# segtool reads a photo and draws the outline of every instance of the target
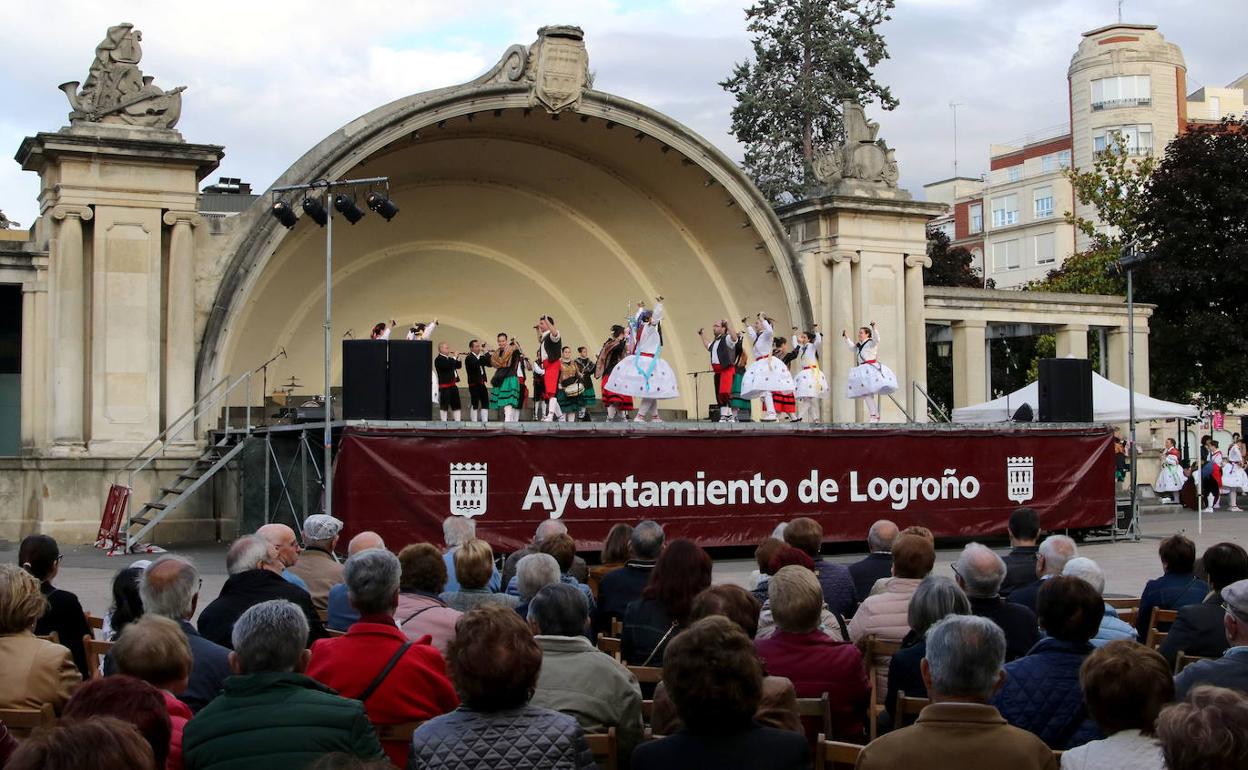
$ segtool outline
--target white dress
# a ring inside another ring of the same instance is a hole
[[[631,353],[623,358],[612,370],[605,387],[612,392],[642,399],[667,399],[679,397],[676,377],[669,364],[660,357],[662,345],[658,325],[663,316],[663,304],[658,302],[654,308],[651,318],[645,323],[630,324],[635,330],[630,332]]]
[[[860,345],[846,338],[847,347],[855,352],[856,366],[848,373],[847,394],[848,398],[860,398],[880,394],[886,395],[898,391],[898,384],[895,374],[886,366],[878,361],[878,354],[880,335],[874,329],[872,337]]]
[[[747,400],[758,398],[767,393],[795,392],[795,382],[787,366],[772,354],[774,334],[773,328],[766,319],[762,319],[763,332],[758,332],[751,326],[747,326],[745,330],[752,343],[754,360],[746,370],[742,378],[740,398]]]
[[[793,348],[798,352],[798,360],[802,367],[795,379],[795,397],[800,398],[824,398],[829,391],[828,381],[819,367],[818,355],[821,351],[822,343],[822,334],[817,332],[813,341],[803,345],[798,342],[795,334],[792,339]]]
[[[1228,451],[1227,460],[1223,467],[1222,478],[1222,488],[1228,490],[1248,491],[1248,473],[1245,472],[1243,455],[1236,444],[1232,444]]]
[[[1184,475],[1179,465],[1178,449],[1171,449],[1163,453],[1161,469],[1154,485],[1154,492],[1174,492],[1181,491],[1185,481]]]
[[[437,321],[431,321],[425,328],[423,333],[415,332],[409,330],[406,337],[407,340],[430,340],[434,331],[437,327]],[[436,373],[436,370],[431,372],[432,390],[432,401],[436,404],[440,403],[440,391]]]

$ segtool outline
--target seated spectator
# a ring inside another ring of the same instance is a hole
[[[857,765],[858,770],[929,770],[982,767],[1007,768],[1014,770],[1056,770],[1057,764],[1051,750],[1035,736],[1008,723],[991,703],[1004,678],[1005,638],[999,626],[984,617],[953,615],[935,623],[926,633],[926,654],[921,665],[931,703],[923,709],[914,725],[896,730],[871,741],[860,753]]]
[[[152,748],[134,725],[112,717],[100,717],[92,720],[62,722],[52,727],[37,731],[29,738],[23,741],[5,766],[5,770],[81,770],[86,767],[95,770],[157,770]]]
[[[446,517],[443,522],[444,541],[447,548],[442,556],[447,574],[446,586],[443,590],[447,592],[458,592],[460,588],[455,572],[454,562],[455,554],[461,545],[475,538],[475,520],[467,517],[452,515]],[[486,585],[492,593],[502,591],[502,577],[496,566],[491,563],[492,572]]]
[[[1163,576],[1148,581],[1141,594],[1139,611],[1136,626],[1140,641],[1146,641],[1154,608],[1172,610],[1202,602],[1210,590],[1209,585],[1194,574],[1196,552],[1194,542],[1182,535],[1173,535],[1163,539],[1159,546],[1159,555],[1163,569]],[[1158,630],[1167,631],[1170,624],[1161,624]]]
[[[539,591],[546,586],[561,583],[561,575],[559,565],[549,553],[528,554],[520,560],[517,566],[516,576],[512,582],[518,586],[520,605],[515,609],[522,619],[528,620],[529,604]]]
[[[430,636],[432,645],[445,656],[449,642],[454,636],[454,627],[462,613],[450,607],[438,597],[444,590],[447,579],[446,564],[437,548],[427,543],[407,545],[398,555],[401,567],[399,604],[395,614],[399,626],[409,639],[415,641],[426,635]]]
[[[6,767],[9,760],[14,752],[17,748],[17,742],[15,738],[9,731],[3,721],[0,721],[0,768]]]
[[[618,523],[612,526],[603,544],[599,558],[599,564],[589,567],[588,586],[597,597],[602,578],[611,572],[624,567],[631,555],[630,548],[630,540],[633,527],[625,523]]]
[[[1248,578],[1248,555],[1242,547],[1234,543],[1224,542],[1212,546],[1205,551],[1202,560],[1211,590],[1202,603],[1178,607],[1176,619],[1161,644],[1160,651],[1172,668],[1179,652],[1197,656],[1219,657],[1228,647],[1224,621],[1225,614],[1221,592],[1231,584]]]
[[[451,608],[464,612],[484,604],[498,604],[513,609],[520,603],[518,597],[491,591],[488,586],[494,568],[492,548],[484,540],[474,539],[465,542],[455,552],[454,565],[459,590],[446,590],[438,597]]]
[[[327,618],[328,594],[332,586],[342,582],[342,566],[334,552],[344,522],[326,514],[314,514],[304,519],[303,530],[304,549],[289,570],[304,581],[316,612],[322,622]]]
[[[142,616],[144,611],[139,590],[139,582],[145,568],[151,562],[143,561],[143,566],[132,565],[117,571],[112,584],[112,603],[104,620],[103,632],[106,639],[115,642],[126,625]]]
[[[794,565],[781,568],[769,582],[770,605],[779,630],[772,638],[755,640],[756,649],[768,673],[789,678],[793,682],[798,697],[819,697],[826,692],[830,694],[834,735],[840,740],[856,738],[863,734],[863,715],[869,698],[870,688],[859,649],[851,643],[835,641],[818,630],[823,594],[813,571]]]
[[[1016,590],[1034,584],[1037,580],[1036,563],[1038,559],[1040,524],[1039,515],[1034,509],[1027,507],[1020,507],[1011,512],[1007,526],[1011,549],[1003,559],[1007,571],[1000,588],[1001,596],[1008,597]]]
[[[624,660],[631,665],[661,666],[666,647],[677,633],[687,624],[694,596],[711,585],[712,560],[705,551],[690,540],[681,538],[674,541],[663,551],[639,598],[628,605],[624,618],[624,626],[621,639],[621,652]]]
[[[79,687],[66,705],[61,721],[88,721],[100,717],[112,717],[135,726],[151,748],[156,767],[164,768],[170,753],[171,739],[171,719],[165,705],[165,699],[155,687],[144,681],[130,676],[118,675],[90,680]]]
[[[1090,585],[1078,578],[1057,576],[1043,581],[1037,600],[1040,625],[1047,635],[1038,642],[1027,655],[1004,666],[1007,676],[993,703],[1010,724],[1033,733],[1053,749],[1067,749],[1102,737],[1084,708],[1079,682],[1080,667],[1094,648],[1089,643],[1099,628],[1103,612],[1103,600]]]
[[[773,573],[770,569],[770,563],[773,557],[781,550],[788,547],[783,541],[774,537],[767,537],[757,547],[754,555],[758,567],[751,574],[749,587],[755,597],[761,604],[767,601],[767,582]]]
[[[82,638],[93,633],[87,623],[84,611],[76,595],[54,587],[52,582],[57,577],[63,556],[56,541],[48,535],[29,535],[22,540],[19,547],[18,560],[20,566],[40,581],[40,590],[47,600],[47,611],[39,618],[34,629],[35,635],[47,635],[54,632],[58,635],[59,643],[70,650],[74,662],[83,678],[89,678],[92,673],[89,669]]]
[[[576,543],[568,534],[559,534],[546,538],[538,547],[538,553],[550,555],[554,558],[560,569],[560,581],[574,587],[584,595],[592,613],[596,603],[593,594],[588,585],[579,581],[569,573],[576,554]],[[517,578],[513,576],[506,588],[506,593],[511,596],[520,597]]]
[[[1156,730],[1168,770],[1240,770],[1248,766],[1248,698],[1242,691],[1205,686],[1194,689],[1183,702],[1167,706],[1159,716]]]
[[[908,620],[911,630],[902,641],[902,649],[892,656],[889,662],[886,694],[884,704],[890,723],[895,723],[895,706],[898,692],[904,692],[907,697],[927,697],[926,684],[921,673],[921,662],[926,653],[926,634],[932,625],[950,615],[971,615],[971,606],[966,595],[953,580],[943,576],[929,575],[919,585],[911,599],[908,609]]]
[[[830,611],[846,618],[852,617],[856,608],[855,589],[854,581],[846,566],[824,561],[820,553],[822,545],[823,528],[811,518],[801,517],[790,522],[784,531],[784,539],[786,543],[805,552],[815,562],[815,570],[824,594],[824,602]]]
[[[0,565],[0,662],[0,709],[38,709],[47,703],[59,714],[68,700],[73,688],[81,683],[82,677],[68,649],[61,645],[37,638],[33,633],[36,623],[47,612],[48,602],[37,578],[21,568],[11,565]],[[24,733],[14,730],[18,738],[24,737]]]
[[[872,524],[867,534],[868,554],[864,559],[847,566],[854,584],[856,601],[861,602],[869,595],[877,580],[892,577],[892,546],[899,533],[897,525],[889,520],[879,520]]]
[[[593,615],[595,633],[610,633],[612,619],[622,620],[629,604],[639,599],[642,592],[653,571],[664,546],[664,532],[659,524],[649,519],[641,522],[631,531],[629,545],[630,557],[623,568],[614,571],[604,577],[599,587],[597,606]]]
[[[1000,594],[1000,587],[1007,572],[1007,566],[1002,558],[981,543],[971,543],[965,546],[960,556],[952,566],[958,584],[965,593],[970,603],[970,614],[988,618],[1001,627],[1006,639],[1006,663],[1025,655],[1040,638],[1037,619],[1033,611],[1018,603],[1006,601]]]
[[[689,768],[715,768],[719,770],[770,768],[777,770],[804,770],[810,766],[809,748],[805,737],[792,732],[763,726],[754,721],[762,694],[763,670],[747,635],[729,618],[714,616],[697,621],[673,640],[663,665],[663,681],[685,727],[671,736],[642,744],[634,751],[632,767],[650,770],[685,770]],[[804,572],[818,590],[813,574]]]
[[[397,626],[394,615],[399,600],[401,567],[398,557],[383,548],[360,551],[347,560],[344,569],[349,601],[361,617],[342,637],[321,640],[313,644],[311,661],[307,668],[307,676],[331,688],[341,696],[361,701],[372,725],[393,725],[426,720],[457,708],[459,701],[448,678],[443,657],[425,638],[412,643]],[[407,757],[408,736],[401,741],[387,741],[382,746],[393,764],[403,766]]]
[[[180,770],[182,766],[182,737],[186,723],[194,715],[189,707],[173,694],[186,689],[192,666],[192,652],[186,637],[176,622],[160,616],[150,615],[129,624],[110,652],[119,674],[139,679],[155,687],[161,694],[170,722],[170,735],[166,765],[169,770]],[[124,718],[122,714],[112,714]]]
[[[892,551],[892,577],[885,580],[881,591],[868,596],[859,607],[849,624],[850,639],[865,652],[868,637],[873,636],[882,641],[901,642],[910,631],[907,617],[910,600],[922,579],[930,573],[934,565],[935,555],[933,544],[921,536],[903,533],[896,538]],[[875,662],[880,672],[877,683],[877,691],[887,692],[887,669],[889,655],[877,655]]]
[[[534,596],[529,606],[528,623],[542,652],[542,663],[531,705],[559,711],[574,717],[586,733],[605,733],[612,727],[616,728],[620,763],[626,766],[635,746],[642,740],[643,730],[640,686],[632,673],[598,650],[585,636],[589,618],[583,595],[569,584],[556,583],[544,587]],[[521,575],[528,560],[538,558],[541,554],[524,557],[517,569]]]
[[[1222,590],[1221,597],[1224,609],[1223,628],[1229,646],[1222,656],[1214,660],[1197,661],[1187,666],[1176,678],[1176,697],[1182,701],[1194,687],[1205,685],[1248,691],[1248,580],[1240,580]]]
[[[1099,629],[1090,643],[1095,647],[1100,647],[1112,641],[1123,640],[1136,641],[1136,633],[1134,628],[1119,618],[1115,609],[1104,602],[1103,613]],[[1091,585],[1097,593],[1103,597],[1105,581],[1104,573],[1096,562],[1086,557],[1078,557],[1069,561],[1063,569],[1063,575],[1077,577]]]
[[[814,571],[814,562],[804,551],[785,545],[772,557],[768,569],[771,576],[786,566],[795,565]],[[845,618],[828,610],[826,604],[821,610],[821,616],[818,630],[836,641],[849,641],[848,623]],[[771,638],[777,630],[771,609],[769,597],[764,597],[758,623],[758,632],[755,638],[762,639]]]
[[[724,616],[739,626],[753,640],[758,629],[759,604],[756,598],[739,586],[727,584],[712,586],[698,594],[693,603],[690,618],[691,623],[712,616]],[[796,692],[793,683],[785,677],[764,675],[760,700],[754,719],[758,724],[804,734],[803,726],[797,711]],[[655,735],[671,735],[683,728],[683,723],[664,685],[661,681],[654,692],[650,724]]]
[[[339,752],[335,752],[321,756],[316,762],[308,766],[308,770],[393,770],[394,766],[389,761],[377,760],[366,760]]]
[[[515,574],[516,567],[520,559],[529,554],[539,552],[539,544],[549,537],[561,534],[568,534],[567,526],[561,519],[544,519],[537,527],[533,541],[524,548],[509,555],[505,561],[501,576],[501,586],[507,585]],[[577,555],[573,560],[573,565],[569,573],[581,583],[588,583],[588,568],[584,560]]]
[[[1038,592],[1043,582],[1061,575],[1066,563],[1077,556],[1077,547],[1074,540],[1064,535],[1050,535],[1040,544],[1036,558],[1036,570],[1037,580],[1010,593],[1008,600],[1026,607],[1038,616],[1037,601]]]
[[[349,603],[347,585],[343,582],[331,587],[328,596],[328,618],[325,625],[330,629],[344,631],[359,619],[359,615]],[[354,536],[348,543],[348,558],[362,551],[372,549],[385,549],[384,540],[374,532],[364,531]]]
[[[293,584],[305,590],[309,590],[305,580],[290,569],[298,562],[300,551],[299,543],[293,529],[285,524],[275,523],[262,525],[254,534],[276,547],[278,559],[282,562],[284,569],[282,573],[282,577]]]
[[[264,539],[253,536],[244,536],[234,542],[227,553],[226,566],[229,575],[218,596],[201,612],[198,622],[199,631],[206,638],[224,647],[232,643],[232,631],[235,621],[249,608],[263,602],[275,599],[290,601],[303,609],[307,618],[312,641],[327,636],[324,627],[308,592],[281,578],[283,566],[276,556],[276,549]]]
[[[228,649],[201,636],[188,620],[195,615],[202,582],[194,565],[182,557],[168,554],[159,557],[144,569],[139,588],[146,616],[162,617],[176,622],[183,633],[190,647],[192,659],[189,678],[184,689],[171,691],[195,713],[219,694],[227,677],[231,675]],[[105,663],[113,661],[110,654]]]
[[[425,722],[412,736],[408,768],[452,767],[470,770],[507,766],[546,770],[588,770],[596,766],[580,726],[573,717],[531,704],[542,665],[542,651],[527,625],[511,608],[495,604],[486,604],[466,612],[457,623],[455,639],[450,644],[447,661],[450,676],[463,702],[457,710]]]
[[[271,600],[249,607],[234,624],[230,663],[237,675],[227,680],[224,692],[187,723],[183,736],[184,765],[195,770],[251,766],[301,770],[325,753],[339,751],[369,759],[385,757],[362,703],[337,696],[327,687],[304,675],[311,654],[307,649],[309,630],[305,610],[286,600]]]
[[[1160,746],[1153,733],[1156,721],[1162,707],[1174,698],[1174,684],[1170,671],[1160,654],[1133,641],[1119,640],[1107,643],[1088,656],[1080,670],[1080,684],[1088,711],[1107,738],[1070,749],[1062,754],[1062,767],[1071,770],[1090,768],[1146,770],[1166,770]]]

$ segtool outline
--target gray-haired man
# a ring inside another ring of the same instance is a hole
[[[663,549],[665,537],[662,527],[655,521],[645,519],[634,527],[629,543],[630,557],[623,568],[614,570],[603,577],[599,586],[598,599],[593,615],[595,633],[609,633],[612,619],[622,619],[628,604],[638,599],[651,574]]]
[[[1037,609],[1036,603],[1039,590],[1043,582],[1062,574],[1065,564],[1078,555],[1075,541],[1066,535],[1051,535],[1042,541],[1037,552],[1035,569],[1038,581],[1014,591],[1009,595],[1008,600],[1015,603],[1021,604],[1036,613]]]
[[[515,574],[516,566],[521,558],[529,554],[539,552],[539,547],[542,541],[549,537],[568,533],[567,525],[559,519],[545,519],[537,526],[533,541],[526,547],[509,555],[505,561],[501,577],[501,586],[507,586]],[[575,556],[569,574],[583,584],[588,584],[588,566],[582,557]],[[449,571],[453,574],[453,566]]]
[[[461,588],[457,578],[454,562],[454,556],[459,546],[471,539],[475,538],[475,521],[471,518],[454,515],[449,515],[443,522],[443,531],[446,548],[443,557],[447,570],[446,592],[458,592]],[[502,576],[495,566],[487,585],[489,590],[496,593],[502,590]]]

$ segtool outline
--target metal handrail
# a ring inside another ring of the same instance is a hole
[[[944,410],[937,401],[936,403],[925,390],[917,381],[912,381],[912,402],[913,400],[913,393],[916,391],[924,397],[929,407],[935,409],[936,413],[942,418],[944,422],[951,422],[950,416]]]

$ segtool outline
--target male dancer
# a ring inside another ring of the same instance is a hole
[[[539,340],[538,361],[542,368],[542,397],[547,406],[547,412],[542,421],[549,422],[558,420],[564,415],[556,397],[559,390],[560,371],[562,355],[561,339],[553,318],[548,315],[542,315],[538,321]]]
[[[514,338],[501,331],[497,336],[497,349],[490,354],[489,365],[496,370],[491,380],[493,387],[489,393],[489,407],[502,411],[504,422],[518,422],[523,398],[522,387],[518,375],[521,365],[522,354]]]
[[[435,373],[438,380],[440,417],[443,422],[447,421],[449,415],[455,421],[460,421],[462,417],[462,406],[458,385],[459,381],[458,372],[462,365],[460,358],[461,354],[453,353],[448,342],[441,342],[438,346],[438,354],[435,358],[434,363]]]
[[[723,319],[714,322],[712,330],[715,337],[708,342],[703,329],[699,328],[698,333],[702,343],[709,351],[711,364],[715,377],[717,402],[720,408],[720,422],[736,422],[736,416],[732,406],[733,382],[736,371],[736,364],[738,336],[734,334],[728,321]]]
[[[582,394],[581,407],[577,416],[577,421],[588,421],[588,408],[597,400],[594,389],[593,376],[596,362],[588,356],[588,347],[582,346],[577,348],[578,356],[575,360],[582,373],[581,380],[584,390]]]
[[[470,421],[477,422],[488,422],[489,396],[486,368],[490,366],[490,355],[484,351],[481,341],[477,339],[472,339],[469,344],[469,352],[464,359],[464,366],[467,379],[470,398]]]

